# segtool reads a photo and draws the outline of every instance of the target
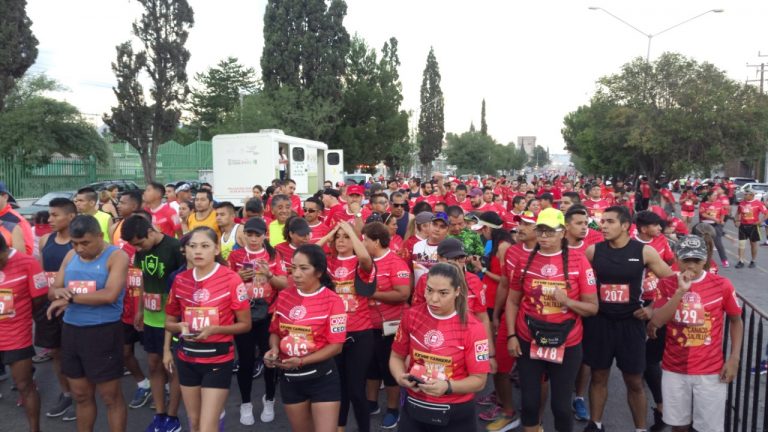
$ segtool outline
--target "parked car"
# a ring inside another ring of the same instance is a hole
[[[370,176],[366,174],[346,174],[344,177],[345,184],[350,184],[354,183],[360,185],[364,184],[366,181]]]
[[[31,205],[18,209],[17,212],[31,222],[33,221],[36,214],[40,211],[48,211],[50,201],[56,198],[64,198],[72,200],[76,192],[74,191],[55,191],[53,192],[49,192],[32,203]]]
[[[758,180],[754,179],[755,178],[743,177],[730,177],[731,181],[739,187],[741,187],[748,183],[758,183]]]
[[[105,190],[108,186],[113,185],[117,185],[119,192],[122,192],[130,190],[138,190],[142,189],[134,182],[129,180],[119,179],[114,180],[108,180],[91,183],[82,187],[88,187],[92,188],[97,191]]]
[[[735,193],[735,198],[737,202],[740,202],[744,197],[745,192],[744,191],[747,187],[751,187],[755,192],[755,198],[758,200],[763,200],[763,198],[768,192],[768,183],[758,183],[747,183],[737,189]]]

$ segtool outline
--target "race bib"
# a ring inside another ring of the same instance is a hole
[[[283,354],[290,357],[303,357],[315,351],[317,346],[311,341],[302,335],[293,335],[289,334],[282,338],[280,344],[280,349]]]
[[[15,315],[14,304],[14,297],[12,289],[2,289],[0,292],[0,319],[9,318]]]
[[[68,284],[68,288],[72,293],[77,294],[88,294],[96,292],[96,281],[70,281]]]
[[[355,295],[347,294],[339,294],[344,304],[345,312],[352,313],[356,312],[359,307],[359,303]]]
[[[142,284],[142,269],[130,267],[128,271],[128,280],[127,285],[130,297],[136,297],[139,295]]]
[[[532,282],[533,289],[540,292],[538,309],[540,307],[539,312],[544,315],[559,314],[567,312],[567,308],[565,307],[555,299],[554,295],[557,290],[566,290],[566,285],[565,281],[554,281],[542,279],[534,279]]]
[[[162,295],[157,293],[146,293],[145,291],[143,298],[144,309],[153,312],[158,312],[162,311]]]
[[[553,363],[562,364],[564,357],[565,346],[564,344],[557,347],[540,347],[532,340],[529,355],[531,360],[541,360]]]
[[[45,275],[47,279],[49,286],[49,287],[53,287],[57,273],[58,272],[45,272]]]
[[[643,282],[643,292],[648,293],[656,291],[658,282],[658,279],[654,273],[650,271],[646,273],[646,276]]]
[[[683,297],[675,312],[674,321],[680,325],[687,327],[694,327],[703,326],[705,323],[705,311],[698,293],[687,292]]]
[[[268,281],[266,277],[263,273],[256,273],[254,277],[252,282],[249,284],[248,289],[249,299],[262,299],[270,297],[272,292],[272,288]]]
[[[382,325],[383,327],[383,335],[386,336],[394,335],[399,327],[400,323],[400,320],[394,320],[390,321],[384,321]]]
[[[629,303],[630,296],[629,293],[629,284],[602,284],[600,287],[600,296],[603,302],[608,303]]]
[[[192,307],[190,308],[186,308],[184,312],[184,320],[192,333],[199,333],[202,329],[206,327],[219,325],[219,315],[217,307]]]

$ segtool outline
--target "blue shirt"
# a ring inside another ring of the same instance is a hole
[[[76,326],[92,326],[116,322],[120,320],[123,308],[124,286],[115,303],[94,306],[72,303],[67,307],[63,319],[65,323]],[[104,289],[108,276],[107,262],[112,253],[120,249],[110,244],[96,260],[88,262],[82,261],[78,255],[74,255],[72,259],[67,265],[64,275],[64,287],[68,287],[71,281],[95,281],[97,291]]]

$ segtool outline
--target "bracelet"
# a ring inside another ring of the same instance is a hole
[[[451,384],[450,380],[446,380],[447,386],[446,393],[445,391],[444,395],[449,395],[453,393],[452,385]]]
[[[517,337],[516,334],[510,334],[512,335],[508,335],[506,339],[508,342],[511,338],[516,337]]]

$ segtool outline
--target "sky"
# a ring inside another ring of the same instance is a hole
[[[561,131],[564,116],[590,101],[599,77],[619,72],[622,65],[646,52],[649,38],[600,10],[589,10],[589,6],[601,7],[650,35],[712,9],[724,9],[723,13],[710,13],[652,38],[651,61],[665,51],[678,52],[702,62],[711,62],[737,82],[757,78],[756,68],[746,66],[768,61],[757,54],[768,55],[768,31],[764,21],[768,14],[768,2],[757,0],[646,0],[642,1],[594,0],[519,1],[509,0],[347,0],[348,10],[344,23],[350,35],[358,34],[377,50],[391,37],[398,38],[404,101],[402,108],[413,112],[411,128],[417,123],[422,74],[430,47],[434,47],[442,78],[441,86],[445,97],[445,132],[461,133],[469,129],[471,121],[479,128],[482,99],[486,100],[488,131],[500,143],[517,142],[517,136],[537,136],[537,143],[555,153],[565,152]],[[111,88],[116,83],[111,69],[116,45],[132,38],[131,23],[141,15],[141,6],[134,0],[28,0],[27,12],[33,22],[33,30],[40,43],[38,58],[30,73],[45,73],[68,88],[54,95],[77,106],[96,126],[101,124],[100,116],[117,102]],[[263,14],[267,0],[189,0],[196,16],[187,45],[192,55],[187,68],[190,78],[229,56],[238,57],[242,63],[260,71],[259,61],[263,45]]]

